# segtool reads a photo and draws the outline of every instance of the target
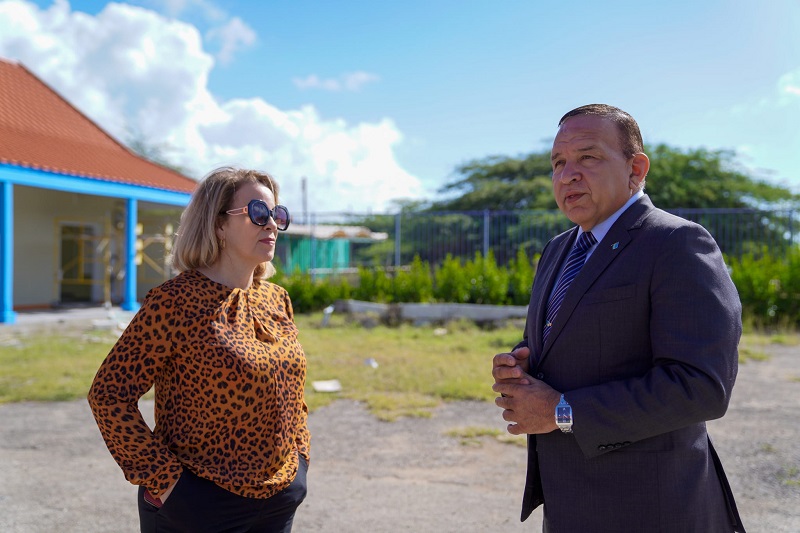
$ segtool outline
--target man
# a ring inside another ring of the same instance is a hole
[[[578,226],[552,239],[543,250],[534,282],[523,341],[511,352],[493,357],[494,390],[502,395],[496,399],[511,434],[528,434],[528,465],[521,520],[544,503],[544,532],[609,532],[744,532],[725,474],[707,434],[705,421],[722,417],[727,408],[737,372],[737,348],[741,333],[741,304],[715,241],[702,227],[655,208],[643,191],[649,164],[636,121],[622,110],[598,103],[578,108],[562,116],[552,150],[553,188],[558,207]]]

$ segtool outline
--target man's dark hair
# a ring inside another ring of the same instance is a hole
[[[634,118],[626,112],[616,107],[605,104],[590,104],[579,107],[568,112],[561,118],[558,124],[559,127],[568,119],[575,116],[586,115],[591,115],[600,116],[613,121],[618,128],[620,144],[625,157],[630,158],[635,154],[644,151],[642,136],[638,125]]]

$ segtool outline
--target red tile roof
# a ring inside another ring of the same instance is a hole
[[[0,162],[31,168],[94,179],[190,193],[196,186],[195,181],[179,173],[142,158],[118,142],[22,65],[0,58]]]

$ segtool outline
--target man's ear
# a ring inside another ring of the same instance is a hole
[[[632,157],[631,166],[631,173],[629,179],[630,188],[633,190],[637,190],[641,188],[642,183],[646,177],[650,167],[650,161],[646,154],[639,152]]]

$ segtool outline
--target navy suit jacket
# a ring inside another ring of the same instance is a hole
[[[572,435],[557,431],[528,438],[528,470],[522,510],[523,522],[535,508],[544,503],[544,530],[558,532],[744,532],[726,476],[707,434],[705,422],[725,415],[737,372],[739,339],[741,335],[741,304],[716,242],[703,227],[655,208],[646,195],[630,206],[609,229],[569,288],[545,344],[541,344],[546,303],[564,260],[575,242],[577,227],[551,239],[543,251],[534,280],[523,345],[530,347],[530,374],[562,392],[573,409],[574,423]]]

